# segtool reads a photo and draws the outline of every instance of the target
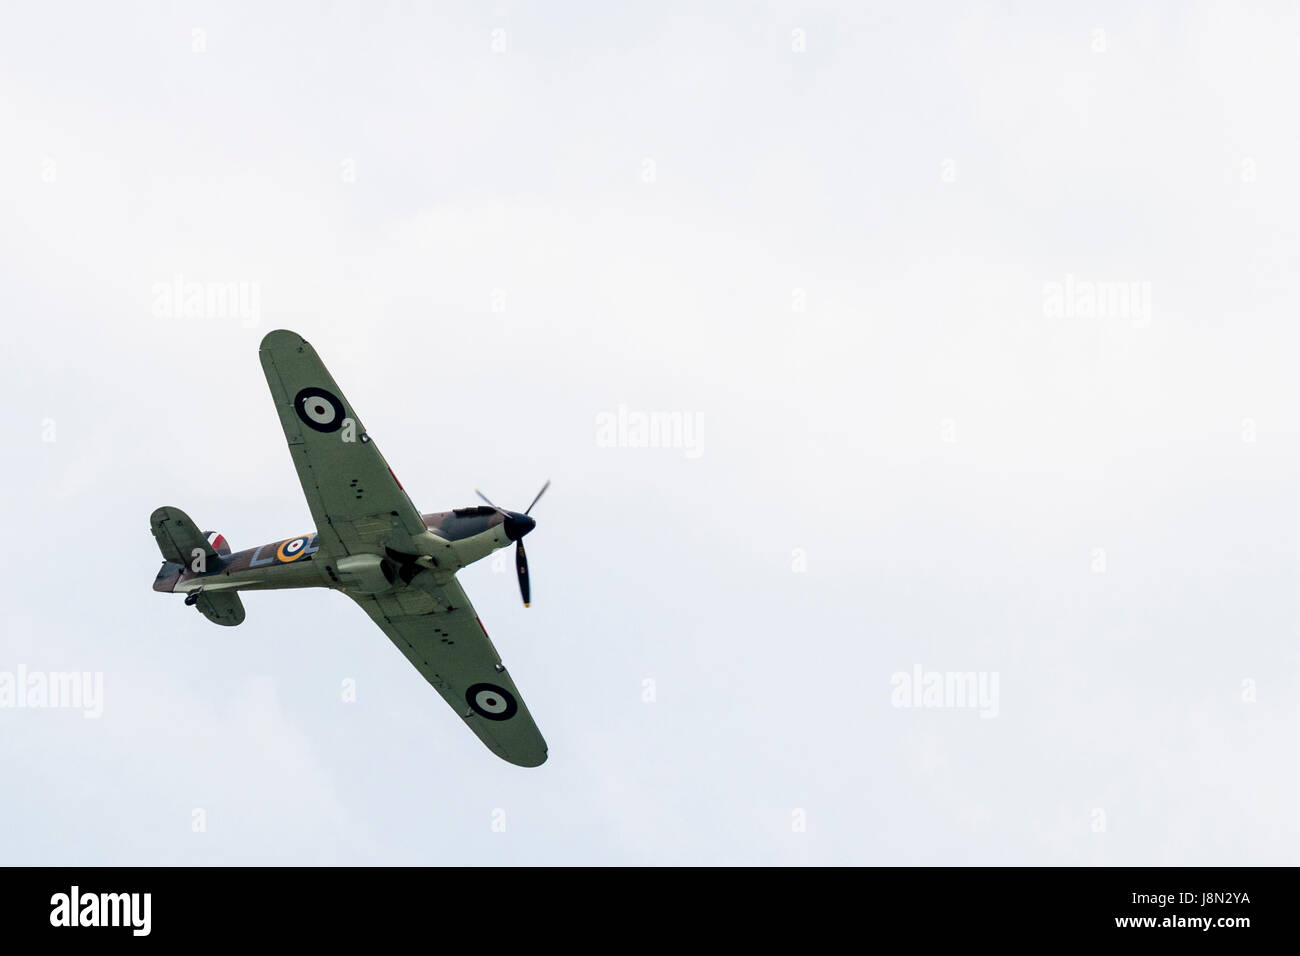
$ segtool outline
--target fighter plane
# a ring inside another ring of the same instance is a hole
[[[186,594],[185,601],[217,625],[236,626],[246,618],[238,591],[317,587],[339,590],[359,605],[493,753],[512,764],[533,768],[547,760],[547,745],[457,578],[457,570],[515,542],[517,577],[525,607],[531,602],[524,538],[536,525],[530,513],[549,486],[549,480],[523,513],[502,509],[476,491],[485,504],[429,514],[420,514],[312,346],[297,333],[278,329],[266,335],[260,346],[261,363],[316,530],[234,553],[220,534],[202,531],[182,510],[163,506],[151,514],[151,529],[165,560],[152,588],[157,591]]]

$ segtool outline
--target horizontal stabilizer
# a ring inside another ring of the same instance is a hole
[[[201,555],[207,560],[218,558],[218,553],[206,536],[184,512],[177,508],[165,506],[155,510],[151,516],[151,530],[166,561],[177,563],[192,569],[194,561]],[[211,566],[215,566],[220,562],[213,562]]]
[[[225,626],[236,626],[245,620],[245,610],[239,595],[232,591],[222,591],[220,592],[203,592],[198,595],[195,605],[211,622]]]

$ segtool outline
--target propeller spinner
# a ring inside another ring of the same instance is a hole
[[[520,587],[521,596],[525,607],[529,607],[531,594],[526,554],[522,538],[536,527],[535,519],[530,518],[531,511],[549,487],[551,481],[547,480],[526,510],[522,513],[509,511],[498,506],[479,490],[475,489],[476,494],[487,504],[504,517],[503,529],[508,538],[516,542],[516,569]]]

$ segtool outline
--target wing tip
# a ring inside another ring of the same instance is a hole
[[[522,757],[504,757],[508,762],[517,766],[528,768],[533,768],[538,767],[546,763],[549,755],[548,751],[543,750],[539,759],[532,756]]]
[[[306,339],[298,333],[285,329],[277,329],[267,333],[261,341],[259,349],[264,352],[273,351],[289,348],[293,350],[306,343]]]
[[[522,749],[513,753],[494,741],[490,742],[484,739],[491,751],[502,760],[513,765],[525,768],[536,768],[547,762],[549,755],[549,750],[544,740],[540,742],[540,749]]]

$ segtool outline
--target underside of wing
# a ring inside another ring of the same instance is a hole
[[[462,589],[453,577],[444,584],[434,584],[432,575],[426,572],[415,579],[423,586],[410,586],[383,595],[346,594],[357,602],[490,750],[506,761],[524,767],[537,767],[547,759],[547,746],[528,709]]]
[[[386,546],[409,549],[411,536],[423,534],[426,530],[419,513],[398,482],[359,419],[312,346],[296,333],[279,329],[264,336],[259,354],[291,454],[323,547],[337,556],[379,552]]]

